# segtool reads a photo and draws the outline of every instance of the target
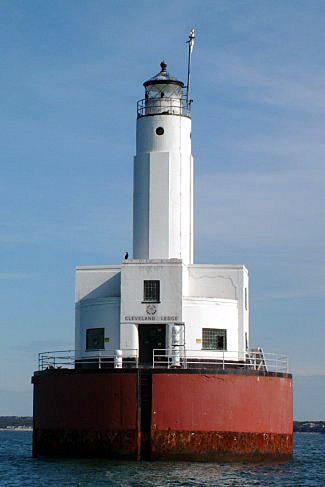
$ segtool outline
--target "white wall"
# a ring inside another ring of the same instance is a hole
[[[245,351],[245,331],[249,339],[249,304],[248,299],[249,289],[249,277],[248,272],[245,266],[239,265],[234,266],[201,264],[194,264],[184,268],[184,272],[188,274],[187,297],[198,298],[211,298],[228,300],[232,300],[236,302],[237,314],[237,331],[236,340],[232,330],[231,333],[231,342],[228,343],[228,350],[230,350],[230,343],[234,350]],[[245,288],[247,288],[247,309],[245,309]],[[231,323],[231,328],[233,331],[233,326]],[[226,326],[221,328],[227,328]]]
[[[87,357],[91,352],[86,352],[86,330],[89,328],[104,328],[106,341],[105,344],[105,350],[113,350],[120,347],[120,266],[87,266],[83,267],[78,267],[76,273],[76,301],[75,324],[75,347],[78,352],[76,357]]]
[[[189,282],[188,295],[195,297],[214,297],[240,300],[242,292],[242,283],[244,266],[230,266],[207,264],[196,264],[188,266]]]
[[[190,118],[184,116],[170,115],[156,115],[152,116],[148,116],[137,119],[136,136],[136,154],[152,152],[181,152],[187,154],[191,154],[191,134],[192,122]],[[161,126],[164,130],[164,134],[160,136],[156,134],[156,129]]]
[[[109,297],[120,297],[120,274],[121,266],[79,266],[76,270],[76,286],[75,299],[76,303],[86,298],[88,299],[92,298]]]
[[[188,117],[168,115],[156,115],[139,118],[137,122],[137,153],[134,159],[134,188],[133,211],[133,258],[138,259],[157,259],[180,258],[185,263],[193,263],[193,159],[191,155],[191,121]],[[164,134],[160,136],[156,134],[156,127],[164,127]]]
[[[170,244],[171,236],[177,229],[170,224],[170,214],[172,203],[170,196],[170,190],[169,181],[173,163],[175,163],[171,154],[167,152],[151,152],[149,156],[150,171],[148,192],[149,194],[149,252],[148,259],[166,259],[172,257],[180,258],[180,247],[176,256],[171,254]],[[179,199],[177,199],[174,210],[178,215],[180,211],[179,204]]]
[[[185,325],[186,349],[191,350],[202,351],[202,328],[227,329],[227,347],[228,353],[219,352],[218,354],[227,358],[238,359],[238,354],[230,353],[238,350],[238,302],[235,300],[218,299],[208,298],[184,298],[183,303],[183,318]],[[211,352],[205,351],[199,354],[203,357],[211,356]],[[214,357],[217,352],[212,352]]]
[[[110,339],[105,344],[105,349],[138,349],[138,336],[137,327],[139,323],[160,323],[185,322],[186,344],[187,349],[200,350],[202,345],[195,340],[202,339],[202,328],[218,328],[227,330],[227,350],[232,351],[237,350],[245,352],[245,332],[249,336],[249,277],[246,268],[241,266],[195,265],[186,266],[177,258],[167,260],[129,260],[120,266],[103,266],[81,267],[77,268],[76,303],[76,348],[81,348],[83,355],[86,345],[86,328],[105,327],[105,337]],[[160,303],[156,303],[156,313],[153,317],[147,313],[147,303],[143,302],[143,280],[160,280]],[[245,288],[247,288],[247,309],[245,309]]]
[[[92,351],[86,351],[86,330],[92,328],[104,328],[104,335],[105,339],[104,350],[114,350],[120,348],[120,298],[101,298],[84,300],[76,305],[76,316],[78,316],[79,322],[77,327],[76,325],[76,340],[77,350],[81,351],[76,355],[80,358],[84,358],[95,353]]]
[[[246,348],[245,337],[245,333],[247,333],[247,347],[249,350],[250,346],[250,330],[249,326],[250,314],[250,298],[249,279],[249,275],[248,271],[245,267],[244,269],[243,276],[243,314],[242,312],[243,320],[243,332],[242,337],[244,348]],[[246,298],[246,303],[245,300],[245,288],[247,293]]]
[[[159,260],[155,261],[137,260],[128,260],[123,264],[121,274],[121,313],[120,320],[121,324],[120,337],[121,349],[138,349],[138,324],[145,323],[155,324],[164,323],[168,323],[172,321],[182,321],[182,261],[176,260]],[[143,302],[144,280],[160,280],[160,303],[155,304],[157,310],[154,316],[147,314],[147,303]],[[171,320],[170,317],[175,317]]]
[[[138,325],[134,323],[122,323],[120,329],[120,346],[122,350],[138,350],[139,346],[138,327]],[[130,356],[134,355],[131,353],[129,353],[129,357]]]
[[[132,323],[167,323],[171,321],[167,318],[171,316],[177,318],[173,321],[182,321],[182,262],[175,260],[146,261],[144,260],[128,260],[122,265],[121,276],[121,325]],[[160,280],[160,303],[156,304],[157,310],[154,316],[148,321],[147,304],[149,303],[144,302],[144,280]],[[134,316],[134,320],[129,318]]]
[[[149,254],[149,193],[150,163],[150,153],[141,153],[134,158],[133,181],[133,258],[148,258]]]

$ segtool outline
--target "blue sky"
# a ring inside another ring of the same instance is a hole
[[[136,101],[144,96],[142,82],[158,72],[160,60],[165,59],[171,73],[184,80],[186,76],[186,39],[192,27],[197,28],[197,41],[193,57],[192,97],[193,102],[193,149],[195,161],[196,262],[245,264],[249,268],[251,279],[251,325],[252,345],[261,345],[266,351],[287,353],[295,377],[295,419],[325,419],[324,301],[325,291],[325,190],[325,148],[324,135],[325,113],[325,5],[324,1],[230,0],[143,1],[57,0],[2,0],[0,6],[1,95],[0,100],[0,285],[1,289],[0,338],[0,414],[31,414],[32,409],[30,380],[39,351],[74,348],[74,270],[76,265],[119,263],[125,250],[131,250],[132,202],[132,159],[135,149]]]

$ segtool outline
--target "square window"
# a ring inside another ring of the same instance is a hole
[[[146,302],[159,302],[160,300],[160,281],[158,280],[145,280],[144,283],[144,296],[143,300]]]
[[[225,329],[203,328],[202,331],[202,349],[207,350],[227,350],[227,332]]]
[[[91,329],[87,329],[86,332],[86,350],[97,350],[104,349],[104,328],[93,328]]]

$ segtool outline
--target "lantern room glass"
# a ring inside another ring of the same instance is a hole
[[[150,98],[182,98],[182,86],[177,83],[171,81],[171,82],[166,81],[161,83],[149,84],[146,87],[146,95]]]

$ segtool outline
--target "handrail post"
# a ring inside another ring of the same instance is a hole
[[[276,372],[278,372],[278,356],[276,353]]]

